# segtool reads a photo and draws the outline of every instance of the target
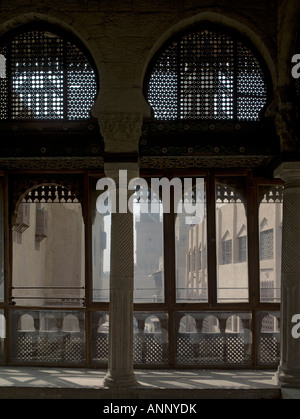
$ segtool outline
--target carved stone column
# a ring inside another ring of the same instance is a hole
[[[300,314],[300,162],[287,162],[281,164],[274,172],[275,177],[283,179],[285,183],[283,199],[283,215],[282,248],[281,311],[281,360],[277,375],[279,382],[286,386],[293,387],[300,387],[300,339],[295,339],[292,335],[292,329],[294,325],[291,320],[295,314]]]
[[[123,164],[107,163],[105,172],[107,176],[114,180],[116,184],[116,212],[111,215],[111,241],[110,286],[109,327],[109,348],[108,371],[104,381],[104,386],[109,387],[128,387],[138,385],[133,370],[133,299],[134,277],[134,236],[133,215],[129,210],[120,213],[120,209],[125,210],[128,202],[129,194],[125,185],[124,179],[119,179],[120,170],[126,170],[128,181],[133,177],[137,177],[137,164]]]
[[[99,119],[100,129],[104,139],[106,157],[111,158],[114,153],[119,158],[121,153],[125,162],[121,163],[106,162],[104,168],[106,176],[114,180],[116,187],[116,212],[111,215],[111,253],[110,286],[109,333],[109,350],[108,369],[103,386],[121,388],[136,386],[137,382],[133,369],[133,299],[134,277],[134,234],[133,215],[128,208],[128,200],[133,191],[128,191],[128,183],[133,177],[139,177],[138,162],[126,162],[126,156],[133,156],[138,154],[138,142],[141,134],[142,124],[142,115],[138,113],[128,114],[100,114]]]

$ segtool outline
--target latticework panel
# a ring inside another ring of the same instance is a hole
[[[237,73],[237,105],[238,119],[245,120],[255,120],[259,119],[259,114],[266,102],[266,88],[263,74],[256,58],[250,50],[238,42],[237,47],[238,70]]]
[[[205,334],[199,341],[199,357],[198,364],[209,365],[216,365],[220,364],[224,362],[224,342],[222,336],[219,334]]]
[[[99,334],[98,335],[96,339],[96,360],[103,363],[107,363],[108,361],[108,334],[103,334]]]
[[[94,70],[81,50],[71,42],[51,32],[42,30],[33,30],[20,33],[0,47],[0,51],[5,58],[9,58],[10,66],[7,70],[7,79],[1,79],[0,89],[1,97],[0,119],[31,120],[73,120],[88,119],[90,115],[90,110],[95,99],[97,90],[97,84]]]
[[[8,81],[6,71],[6,62],[4,63],[2,59],[1,64],[5,64],[5,68],[0,70],[2,77],[0,77],[0,99],[1,97],[0,106],[0,120],[9,118],[8,117]],[[6,46],[2,46],[1,48],[0,46],[0,53],[3,57],[7,57],[7,50]]]
[[[144,359],[144,339],[143,335],[141,336],[135,334],[134,336],[133,347],[133,362],[136,364],[142,364],[145,362]]]
[[[270,364],[278,365],[280,358],[280,346],[279,333],[261,333],[260,337],[259,346],[258,363],[262,365],[267,365],[265,364],[272,365]]]
[[[62,337],[55,334],[52,337],[51,333],[43,333],[38,336],[37,343],[37,360],[40,361],[54,363],[59,363],[63,361],[63,356]]]
[[[90,110],[94,102],[97,87],[93,70],[86,60],[82,52],[75,46],[69,43],[68,42],[67,53],[67,66],[68,70],[67,75],[68,84],[67,87],[68,101],[67,105],[68,113],[67,120],[86,119],[90,116]]]
[[[212,30],[200,30],[182,36],[169,45],[161,54],[155,63],[149,79],[148,98],[157,119],[189,119],[212,120],[226,120],[233,119],[254,121],[259,120],[261,111],[267,100],[267,89],[263,71],[258,60],[249,48],[243,45],[240,41],[229,35]]]
[[[179,335],[177,339],[177,362],[181,364],[190,364],[197,363],[198,358],[199,354],[199,346],[198,344],[199,338],[198,334],[194,334],[192,335]]]
[[[12,119],[63,119],[63,40],[50,34],[38,31],[33,31],[21,34],[12,40],[11,47],[11,72],[13,85],[12,108]]]
[[[37,310],[31,311],[16,310],[11,312],[12,318],[11,337],[11,341],[10,351],[12,359],[17,362],[26,363],[34,363],[77,364],[84,363],[86,359],[85,346],[85,333],[80,327],[80,322],[84,321],[83,313],[78,312],[66,311],[62,312],[58,311],[41,311]]]
[[[163,343],[158,333],[157,335],[151,336],[146,336],[145,339],[145,362],[148,364],[159,364],[164,363],[163,348]]]
[[[83,339],[83,335],[80,333],[70,333],[65,336],[64,341],[64,360],[71,363],[73,362],[76,363],[83,361],[85,361],[85,352],[83,349],[84,340]]]
[[[183,313],[177,312],[175,316],[175,323],[177,331],[175,336],[176,354],[176,363],[179,365],[194,365],[199,367],[220,366],[245,366],[251,364],[252,360],[252,334],[250,329],[251,325],[251,313],[243,313],[235,314],[231,312],[204,312]],[[189,333],[183,331],[189,329]]]
[[[226,363],[233,364],[240,363],[244,363],[246,359],[245,344],[244,338],[243,336],[235,335],[228,335],[230,336],[226,336]]]
[[[148,99],[155,112],[155,116],[160,119],[177,119],[177,107],[178,87],[176,70],[177,72],[177,53],[176,55],[177,47],[175,43],[165,51],[162,54],[159,61],[155,67],[151,76],[150,84],[148,94]]]
[[[18,335],[16,349],[16,358],[19,360],[26,361],[30,361],[34,360],[34,353],[36,338],[36,334],[34,333],[19,333]]]
[[[280,319],[280,312],[260,312],[258,315],[258,319],[257,326],[258,332],[257,349],[258,347],[257,356],[257,361],[258,365],[267,366],[278,366],[280,359],[280,333],[279,329]]]

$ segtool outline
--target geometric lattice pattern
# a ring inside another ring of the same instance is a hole
[[[248,327],[251,320],[251,315],[247,313],[234,314],[229,312],[227,313],[207,313],[195,312],[190,314],[184,313],[176,313],[176,317],[178,328],[175,340],[176,348],[176,356],[175,360],[177,365],[192,365],[200,367],[227,366],[249,366],[251,363],[251,339],[249,339]],[[186,329],[188,328],[192,329],[189,333],[181,332],[181,329]]]
[[[39,332],[18,332],[17,341],[14,360],[24,362],[35,362],[33,361],[51,363],[80,363],[85,361],[85,354],[83,334],[79,333],[64,333],[58,334],[53,332],[47,333]]]
[[[61,312],[59,311],[41,311],[37,310],[29,311],[17,310],[12,312],[11,339],[11,357],[14,362],[35,363],[76,364],[84,364],[86,359],[85,340],[85,333],[79,325],[84,322],[84,316],[79,312],[74,313],[70,311]],[[77,330],[73,330],[76,326]]]
[[[108,333],[101,333],[103,334],[98,334],[98,335],[96,339],[96,360],[106,364],[108,361]]]
[[[148,91],[148,100],[153,109],[155,118],[160,119],[190,119],[213,120],[227,120],[232,119],[254,121],[260,119],[260,112],[266,103],[267,99],[267,90],[263,72],[258,60],[250,49],[230,35],[204,29],[192,32],[181,36],[167,46],[156,61],[149,78]]]
[[[41,361],[48,362],[53,362],[57,363],[62,361],[62,355],[61,338],[55,334],[53,337],[50,333],[47,333],[46,336],[38,336],[37,353],[37,359]]]
[[[23,361],[32,361],[34,356],[34,354],[33,356],[35,336],[33,334],[29,333],[22,333],[18,335],[17,344],[17,359],[19,359]]]
[[[257,339],[253,342],[252,317],[251,312],[208,312],[199,311],[191,313],[176,312],[174,318],[176,327],[174,339],[174,360],[176,366],[188,366],[200,368],[219,367],[246,367],[251,365],[272,366],[277,366],[280,359],[280,334],[275,323],[274,319],[278,319],[279,313],[270,314],[263,312],[257,312]],[[19,330],[15,326],[11,335],[11,359],[16,362],[20,362],[30,364],[40,362],[52,364],[82,364],[86,362],[85,335],[82,331],[74,332],[67,332],[60,329],[46,332],[39,330],[38,317],[36,315],[34,326],[37,330]],[[138,328],[134,331],[133,340],[133,361],[135,366],[168,366],[171,344],[166,333],[166,313],[158,313],[149,317],[159,319],[160,324],[156,331],[148,331],[145,320],[149,313],[143,313],[145,319],[141,319],[141,315],[138,311],[139,319]],[[109,353],[109,332],[98,332],[99,315],[96,311],[96,331],[93,339],[92,358],[96,364],[107,365]],[[18,322],[23,311],[17,310],[13,319]],[[61,312],[56,318],[57,320],[66,318],[60,316]],[[31,324],[26,317],[28,329]],[[256,352],[256,359],[253,358],[253,352]],[[253,351],[254,343],[257,349]],[[156,321],[152,324],[157,326]]]
[[[241,363],[243,363],[245,359],[245,345],[243,337],[237,336],[227,336],[226,343],[226,362],[230,364]]]
[[[192,364],[198,359],[198,352],[199,354],[197,338],[194,336],[190,337],[186,336],[179,336],[177,342],[177,360],[179,363]]]
[[[167,354],[167,345],[163,342],[159,333],[157,333],[152,336],[147,336],[144,334],[139,335],[135,334],[134,336],[133,359],[134,364],[139,365],[160,365],[168,363]]]
[[[259,354],[259,364],[269,364],[267,365],[273,364],[277,365],[279,361],[280,357],[280,348],[279,333],[272,334],[268,333],[270,334],[264,334],[260,337]]]
[[[143,337],[138,336],[134,335],[133,348],[133,355],[134,353],[133,360],[134,364],[142,364],[145,362],[144,353],[144,341]]]
[[[221,336],[213,336],[215,337],[209,336],[204,337],[199,340],[199,357],[198,364],[211,365],[222,364],[224,359],[223,348],[224,348],[223,339]]]
[[[10,68],[6,69],[6,79],[1,79],[0,91],[1,96],[0,119],[31,120],[77,120],[89,118],[91,109],[97,92],[97,85],[94,72],[86,57],[77,47],[60,36],[45,30],[32,30],[17,35],[0,47],[1,52],[10,64]]]
[[[245,355],[245,348],[244,339],[241,337],[224,335],[223,338],[220,334],[213,337],[209,335],[199,338],[197,344],[195,336],[191,339],[187,337],[178,336],[177,341],[177,363],[187,365],[189,364],[194,365],[217,365],[243,364],[248,363],[247,357]]]
[[[64,361],[66,361],[72,363],[76,363],[80,362],[85,359],[84,350],[84,343],[82,334],[71,333],[64,337]]]
[[[160,335],[156,336],[146,336],[145,339],[145,358],[146,364],[153,364],[162,363],[163,361],[163,344],[159,336]]]

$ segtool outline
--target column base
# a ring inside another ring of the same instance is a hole
[[[128,388],[136,387],[140,386],[135,376],[134,372],[123,373],[119,374],[113,374],[109,371],[108,371],[104,379],[103,386],[109,388]]]
[[[291,370],[287,368],[281,367],[280,366],[274,378],[277,380],[278,385],[281,385],[282,387],[291,388],[300,388],[300,371]]]

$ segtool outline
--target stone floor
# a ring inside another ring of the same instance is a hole
[[[258,399],[274,399],[282,398],[281,390],[275,379],[275,371],[227,370],[138,370],[134,371],[139,384],[136,388],[117,389],[104,388],[102,383],[107,371],[95,369],[14,367],[2,366],[0,370],[0,399],[12,399],[16,398],[29,399],[56,398],[54,399],[74,398],[83,399],[87,398],[100,399],[204,399],[223,398],[239,399],[243,398]]]

